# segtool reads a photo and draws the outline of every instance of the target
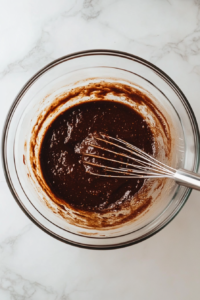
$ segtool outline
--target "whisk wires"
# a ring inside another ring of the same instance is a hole
[[[108,158],[103,155],[105,154],[99,155],[96,154],[83,152],[83,163],[86,165],[101,168],[104,173],[97,173],[92,171],[91,168],[86,168],[87,172],[94,175],[106,177],[125,178],[158,178],[169,177],[173,176],[176,170],[159,161],[152,156],[135,146],[119,138],[115,138],[101,133],[100,137],[95,135],[94,140],[99,141],[112,146],[116,149],[121,149],[124,153],[113,150],[95,143],[91,141],[87,145],[107,153],[112,153],[114,156],[114,158]],[[95,159],[104,161],[104,165],[95,161],[89,161],[88,158],[91,157]],[[105,164],[106,163],[116,163],[116,167],[110,166]],[[125,159],[128,161],[117,160],[116,157]]]

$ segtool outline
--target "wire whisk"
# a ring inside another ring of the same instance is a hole
[[[94,135],[94,136],[87,144],[90,150],[93,149],[99,149],[97,154],[87,150],[81,153],[83,157],[83,162],[86,168],[86,172],[96,176],[120,178],[139,178],[143,179],[152,178],[172,178],[179,184],[195,189],[200,190],[200,175],[184,169],[176,169],[169,166],[158,160],[137,147],[119,138],[115,138],[104,134]],[[94,168],[102,169],[103,172],[94,172]],[[109,157],[106,157],[105,153],[109,154]],[[102,143],[106,145],[102,147]],[[109,144],[112,148],[108,148]],[[114,156],[112,158],[110,154]]]

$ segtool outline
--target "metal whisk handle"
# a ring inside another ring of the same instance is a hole
[[[197,174],[193,172],[183,169],[178,169],[173,176],[174,180],[179,184],[187,187],[195,189],[200,191],[200,174]]]

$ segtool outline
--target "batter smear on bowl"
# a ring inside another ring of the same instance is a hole
[[[164,162],[168,163],[171,158],[171,150],[172,144],[170,124],[152,95],[136,87],[124,83],[104,81],[92,82],[70,88],[64,93],[59,94],[49,102],[44,100],[45,107],[38,111],[38,115],[34,120],[28,150],[29,156],[27,167],[30,173],[30,178],[43,202],[52,212],[65,220],[67,224],[78,226],[79,228],[103,230],[118,228],[125,224],[138,220],[146,214],[164,191],[168,188],[165,183],[166,179],[116,178],[108,178],[89,174],[88,170],[96,173],[103,172],[101,168],[94,167],[85,163],[85,159],[103,164],[103,160],[99,161],[95,158],[83,155],[87,153],[113,158],[113,153],[102,153],[100,149],[91,146],[91,142],[107,148],[108,145],[96,139],[96,135],[106,134],[113,137],[118,137],[143,150],[147,153]]]
[[[43,176],[47,184],[55,196],[75,209],[100,213],[111,210],[120,210],[121,205],[128,205],[133,196],[140,190],[144,183],[144,179],[106,178],[92,175],[86,172],[86,168],[80,152],[88,150],[87,140],[90,140],[97,133],[102,132],[114,137],[119,137],[136,146],[142,149],[149,154],[153,154],[154,142],[154,138],[150,127],[142,116],[128,105],[114,101],[103,101],[92,101],[83,103],[72,107],[58,116],[48,128],[43,139],[40,152],[40,162]],[[143,208],[146,209],[150,202],[148,198],[143,202]],[[94,149],[88,149],[97,155],[102,150]],[[113,158],[113,154],[108,153],[107,156]]]

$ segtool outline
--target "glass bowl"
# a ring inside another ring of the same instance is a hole
[[[66,243],[80,247],[91,249],[113,249],[128,246],[142,241],[150,237],[163,228],[176,216],[183,206],[191,193],[191,189],[175,184],[168,194],[152,212],[138,222],[132,222],[128,227],[112,231],[92,232],[71,226],[64,220],[58,217],[38,199],[37,193],[29,181],[23,160],[24,144],[28,134],[31,122],[42,103],[44,104],[49,95],[55,96],[57,91],[64,92],[71,84],[94,78],[101,80],[105,78],[114,78],[131,82],[143,88],[156,98],[170,114],[180,140],[180,150],[176,153],[180,166],[190,171],[197,172],[199,164],[199,132],[197,123],[193,112],[187,99],[175,83],[162,71],[152,64],[139,57],[123,52],[108,50],[89,50],[68,55],[54,61],[42,69],[30,79],[17,96],[7,116],[3,133],[3,164],[7,183],[16,201],[27,216],[39,227],[50,235]]]

